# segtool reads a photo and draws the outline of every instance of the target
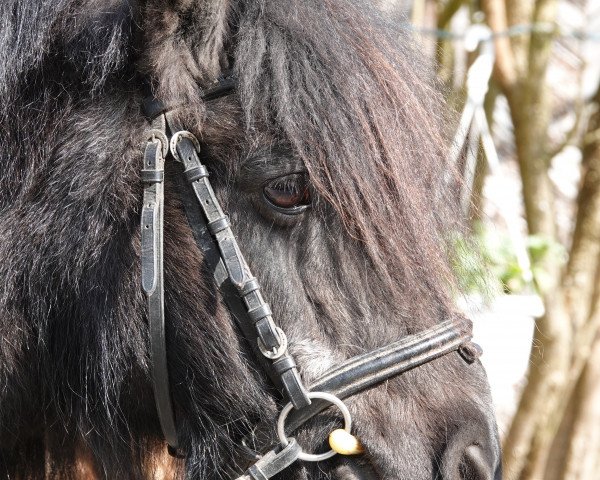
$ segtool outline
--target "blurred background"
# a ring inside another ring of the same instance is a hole
[[[379,5],[386,15],[398,17],[407,30],[414,32],[420,47],[427,53],[447,94],[447,102],[457,114],[451,158],[466,180],[459,196],[479,248],[483,253],[483,263],[469,245],[457,243],[460,260],[456,266],[470,296],[464,302],[474,318],[476,339],[482,344],[504,448],[505,480],[600,480],[600,233],[600,0],[378,0]]]

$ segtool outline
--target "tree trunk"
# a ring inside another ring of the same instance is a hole
[[[570,331],[564,321],[565,315],[562,298],[550,294],[545,300],[547,312],[536,324],[544,326],[544,330],[536,327],[535,331],[526,387],[523,392],[514,418],[503,445],[504,457],[504,467],[507,479],[528,478],[539,480],[542,476],[534,477],[529,475],[541,454],[551,441],[558,426],[553,421],[552,415],[556,407],[567,379],[567,372],[570,360],[570,351],[568,347]]]
[[[541,85],[545,78],[538,78],[522,79],[517,85],[506,92],[514,128],[517,156],[523,187],[523,197],[528,228],[530,234],[540,234],[551,238],[555,237],[554,193],[548,173],[549,164],[545,154],[544,146],[547,142],[547,132],[551,116],[551,107],[548,97],[547,89]]]
[[[542,320],[544,329],[536,333],[536,338],[543,346],[543,359],[539,351],[532,350],[529,384],[525,390],[516,416],[506,441],[506,465],[508,478],[571,480],[575,478],[590,480],[595,477],[576,477],[590,472],[597,477],[592,460],[582,463],[582,455],[595,455],[600,447],[590,432],[587,415],[596,415],[596,390],[590,386],[596,371],[595,359],[588,360],[600,327],[599,297],[600,293],[600,142],[596,141],[589,144],[584,150],[584,177],[578,200],[578,210],[569,260],[558,288],[545,300],[546,314]],[[590,119],[588,130],[592,132],[600,128],[600,111]],[[600,87],[594,99],[600,106]],[[556,436],[562,421],[561,434]],[[572,434],[576,444],[570,443]],[[550,460],[551,450],[555,456]],[[580,445],[585,440],[585,448]],[[526,441],[531,435],[530,444]]]
[[[587,423],[595,420],[594,428],[598,427],[594,402],[600,403],[597,398],[600,394],[592,388],[589,378],[595,378],[599,362],[598,357],[600,348],[598,336],[600,329],[600,138],[585,145],[583,152],[584,177],[578,198],[578,211],[569,261],[563,283],[566,299],[575,333],[570,383],[574,388],[569,400],[561,432],[555,441],[553,469],[547,468],[547,475],[554,480],[571,480],[579,475],[582,480],[594,479],[589,472],[593,471],[590,460],[582,461],[589,456],[596,458],[600,452],[600,445],[586,429]],[[597,112],[591,117],[588,127],[588,133],[596,132],[600,127],[600,85],[593,99]]]
[[[505,469],[508,478],[542,478],[537,474],[540,466],[545,464],[548,449],[558,427],[552,415],[560,401],[560,396],[566,382],[570,356],[569,348],[571,332],[568,324],[563,297],[557,289],[560,265],[551,258],[546,261],[545,268],[553,282],[546,284],[538,284],[538,288],[545,293],[546,314],[536,322],[536,332],[530,362],[527,385],[521,397],[517,412],[506,438],[504,446],[505,458]],[[513,69],[500,77],[501,85],[508,100],[514,127],[517,156],[523,187],[523,196],[527,223],[530,234],[540,234],[554,240],[556,233],[554,207],[554,192],[548,173],[549,162],[544,147],[547,143],[547,134],[551,116],[551,105],[545,79],[551,48],[551,38],[532,38],[531,42],[533,54],[529,52],[527,68],[522,71],[517,61],[519,57],[511,50],[509,62]],[[551,7],[542,9],[543,15],[549,15],[554,11],[556,2],[543,2]],[[529,23],[530,19],[521,19],[521,23]],[[506,78],[517,79],[507,84]]]
[[[504,442],[504,463],[506,475],[508,479],[535,480],[543,479],[550,449],[560,424],[560,417],[555,416],[564,404],[563,396],[570,380],[572,330],[570,324],[566,296],[561,284],[561,265],[556,259],[547,258],[544,265],[549,282],[537,285],[543,295],[546,312],[537,322],[526,387],[522,394],[515,417]],[[529,233],[542,235],[553,241],[557,236],[554,205],[555,197],[553,186],[548,174],[550,159],[545,147],[548,143],[548,131],[552,110],[546,77],[553,41],[551,36],[534,33],[529,37],[525,36],[508,40],[499,37],[496,42],[497,59],[495,76],[507,98],[514,127],[517,158],[522,181],[525,212]],[[557,0],[518,1],[484,0],[482,6],[492,29],[496,31],[506,30],[509,25],[555,21]]]
[[[536,284],[544,299],[545,315],[537,320],[527,384],[522,394],[517,411],[504,442],[504,464],[506,478],[510,480],[591,480],[598,477],[600,438],[597,427],[600,422],[600,348],[598,339],[600,328],[600,136],[600,109],[590,121],[588,136],[596,139],[584,149],[584,179],[577,202],[578,212],[573,233],[568,265],[562,267],[558,259],[546,258],[545,268],[549,282]],[[494,77],[508,101],[515,134],[516,153],[523,186],[523,199],[529,233],[543,236],[555,241],[558,237],[555,215],[555,192],[548,173],[552,154],[545,147],[550,144],[548,134],[552,108],[546,76],[553,45],[553,35],[539,32],[512,37],[498,35],[495,40],[496,58]],[[558,0],[480,0],[489,26],[496,32],[506,32],[509,26],[555,24]],[[594,100],[600,106],[600,87]]]
[[[597,480],[598,476],[597,464],[600,454],[600,337],[596,338],[593,350],[579,382],[573,399],[576,415],[574,419],[570,437],[570,443],[560,480]]]

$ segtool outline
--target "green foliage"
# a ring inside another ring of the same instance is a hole
[[[499,290],[499,285],[495,280],[488,265],[488,261],[484,254],[484,249],[481,244],[481,239],[478,234],[467,238],[461,234],[457,234],[452,237],[450,244],[451,246],[451,257],[453,260],[453,269],[459,282],[459,287],[462,293],[480,295],[486,300],[490,300]]]
[[[532,235],[527,238],[527,248],[532,267],[531,267],[535,283],[538,290],[544,290],[544,286],[551,285],[554,279],[549,271],[549,265],[563,265],[568,260],[568,253],[566,248],[561,244],[548,237],[537,235]]]
[[[479,224],[475,228],[472,236],[469,240],[457,235],[451,243],[453,247],[454,269],[460,281],[460,286],[465,293],[474,293],[489,298],[501,291],[505,293],[520,293],[532,288],[539,290],[540,286],[546,285],[549,280],[549,264],[557,262],[563,264],[566,258],[566,251],[564,247],[549,238],[537,235],[526,237],[525,242],[531,265],[531,273],[527,272],[519,261],[515,247],[507,234],[487,225]]]

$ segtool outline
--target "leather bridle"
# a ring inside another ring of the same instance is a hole
[[[299,375],[295,361],[289,352],[286,335],[273,321],[271,309],[263,297],[257,279],[253,276],[212,188],[207,170],[200,160],[200,145],[196,137],[178,124],[173,112],[151,96],[144,100],[143,109],[150,124],[144,150],[144,166],[141,172],[144,189],[141,219],[141,244],[142,286],[148,301],[153,386],[158,416],[164,437],[172,454],[180,454],[175,418],[170,392],[166,345],[164,303],[163,249],[164,163],[169,157],[183,165],[183,172],[177,176],[177,184],[189,224],[207,265],[237,325],[255,354],[258,362],[276,386],[290,402],[282,411],[278,427],[280,440],[275,447],[265,453],[251,451],[249,456],[254,462],[243,475],[233,474],[239,480],[267,480],[297,460],[319,461],[334,455],[333,451],[315,455],[305,453],[290,434],[300,426],[332,404],[336,404],[344,414],[346,431],[350,431],[351,419],[342,400],[380,383],[385,380],[457,350],[467,363],[472,363],[482,352],[472,341],[472,323],[464,318],[450,319],[420,333],[407,336],[386,346],[347,360],[324,374],[307,388]],[[202,96],[205,101],[231,94],[235,87],[235,81],[231,76],[221,79]]]

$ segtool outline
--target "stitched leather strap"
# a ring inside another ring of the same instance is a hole
[[[217,246],[209,230],[197,200],[189,184],[185,182],[185,178],[183,174],[175,176],[179,196],[183,204],[186,216],[196,242],[204,255],[204,261],[208,271],[212,273],[216,287],[219,291],[243,337],[248,339],[248,344],[260,366],[268,375],[273,384],[283,390],[280,378],[276,375],[274,370],[270,367],[270,362],[261,353],[255,340],[256,335],[254,326],[247,319],[247,309],[236,288],[231,282]]]
[[[311,404],[294,362],[287,350],[287,341],[282,331],[275,326],[270,308],[263,298],[258,283],[250,271],[231,230],[229,220],[222,210],[209,181],[207,171],[200,161],[197,141],[190,135],[174,135],[170,148],[175,157],[182,160],[185,168],[184,174],[200,208],[201,214],[193,213],[189,200],[184,202],[186,214],[201,248],[207,257],[211,257],[215,279],[234,318],[268,373],[278,387],[284,390],[291,402],[299,409]],[[144,183],[144,204],[142,210],[142,285],[148,299],[153,385],[158,416],[163,432],[171,451],[176,452],[178,447],[177,431],[170,393],[166,343],[164,308],[163,256],[164,150],[161,139],[168,139],[170,133],[182,133],[167,114],[160,114],[152,123],[152,135],[145,148],[142,175]]]
[[[427,330],[406,337],[380,348],[352,358],[331,369],[310,385],[310,391],[319,391],[331,393],[341,399],[351,397],[388,379],[425,364],[454,351],[460,351],[465,347],[470,348],[472,335],[471,322],[464,319],[460,321],[447,320]],[[330,403],[315,399],[310,406],[298,411],[292,411],[286,424],[290,433],[328,407]]]
[[[472,332],[472,323],[466,319],[445,321],[425,331],[410,335],[383,347],[352,358],[331,369],[310,385],[310,391],[314,391],[331,393],[341,399],[349,398],[386,380],[457,350],[464,357],[464,348],[473,355],[464,360],[470,363],[481,353],[481,348],[471,342]],[[291,412],[286,422],[286,432],[289,436],[297,429],[324,410],[331,406],[330,402],[314,399],[310,406]],[[254,429],[251,436],[245,439],[244,445],[253,445],[258,452],[266,449],[273,442],[271,422],[263,422]]]
[[[164,308],[163,253],[164,165],[163,146],[160,139],[155,138],[147,142],[144,152],[143,180],[144,184],[143,204],[141,218],[141,244],[142,288],[147,296],[152,368],[155,401],[160,425],[166,440],[172,449],[176,449],[178,445],[177,433],[170,393],[166,343]],[[154,128],[164,129],[164,125],[159,119],[152,124]]]

